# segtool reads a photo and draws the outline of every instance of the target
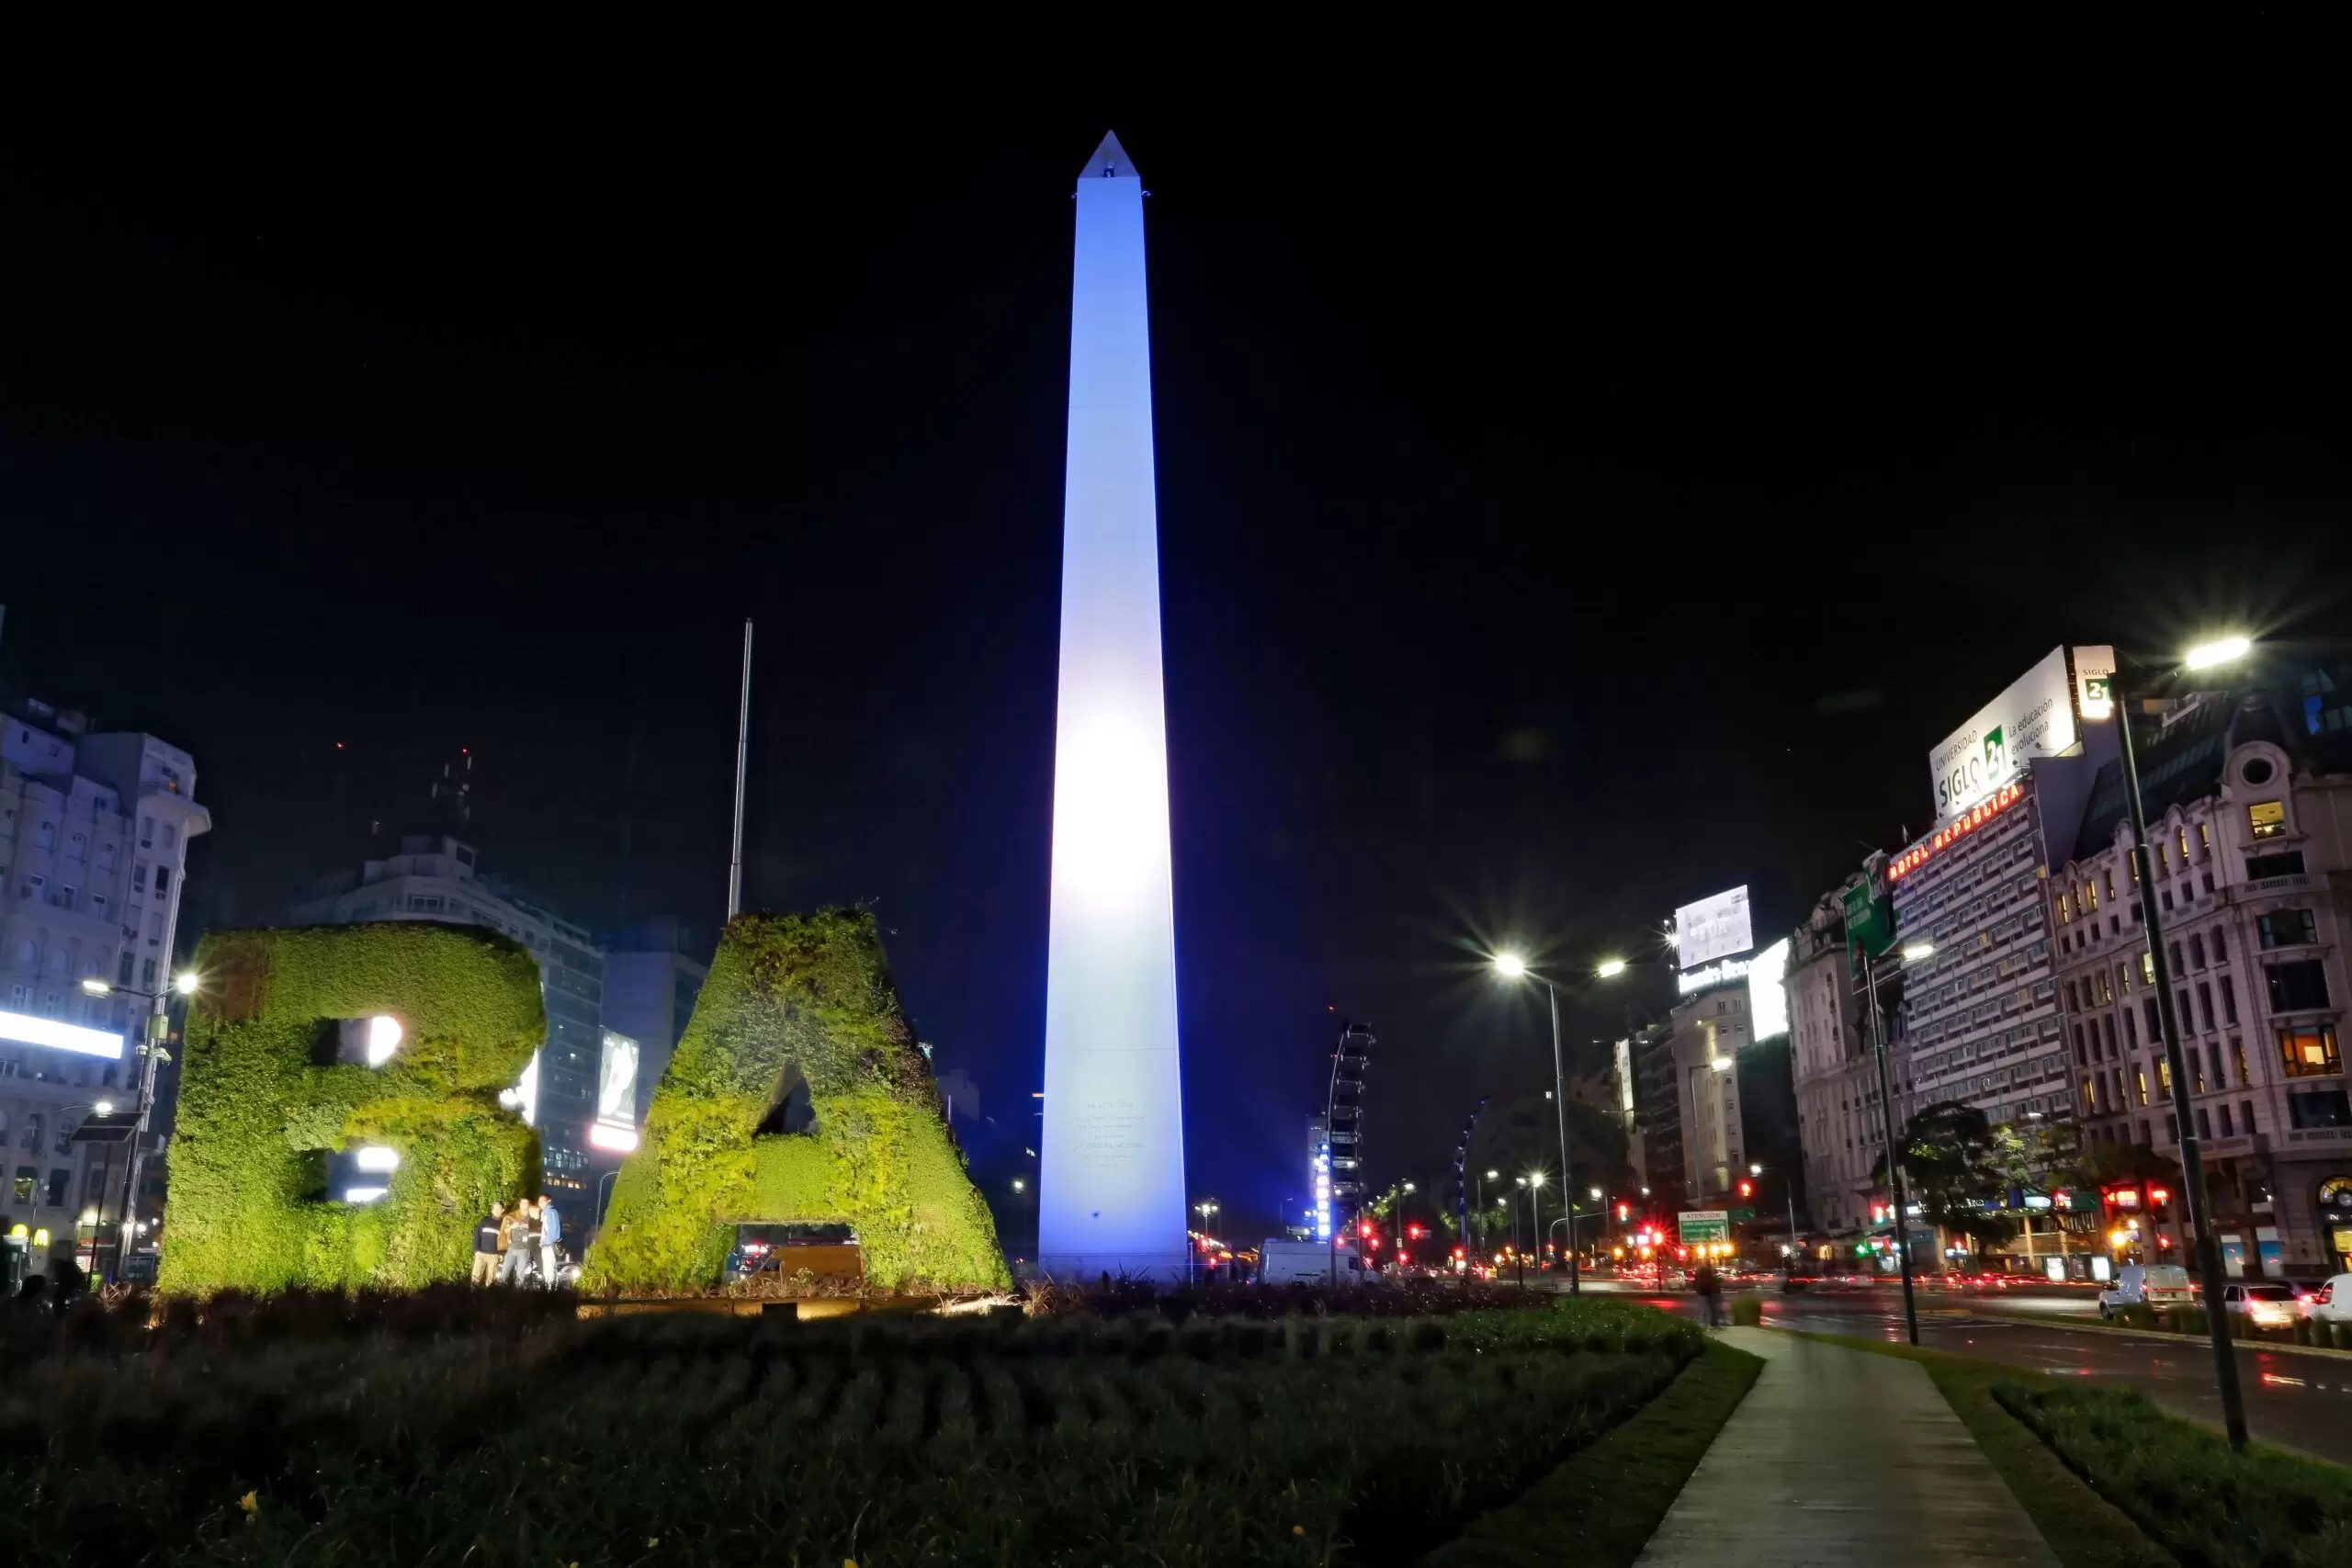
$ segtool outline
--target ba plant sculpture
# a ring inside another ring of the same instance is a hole
[[[950,1137],[937,1089],[895,994],[873,917],[860,908],[792,916],[746,915],[729,924],[691,1021],[652,1099],[640,1145],[616,1179],[605,1224],[586,1260],[583,1291],[701,1290],[716,1283],[738,1222],[847,1224],[856,1232],[868,1284],[903,1292],[992,1288],[1008,1282],[990,1218]],[[813,1128],[782,1132],[784,1098],[805,1079]]]
[[[203,984],[189,1014],[175,1136],[170,1149],[170,1197],[161,1285],[173,1292],[358,1286],[413,1287],[468,1276],[473,1224],[491,1204],[537,1189],[540,1166],[536,1134],[496,1098],[516,1080],[546,1032],[537,964],[510,938],[468,927],[394,921],[370,925],[229,931],[206,938],[195,959]],[[328,1189],[328,1175],[366,1147],[366,1184],[386,1189],[376,1201],[354,1203]]]

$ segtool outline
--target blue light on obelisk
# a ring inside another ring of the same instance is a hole
[[[1181,1276],[1188,1263],[1143,212],[1142,184],[1114,136],[1107,136],[1076,184],[1076,218],[1038,1243],[1040,1269],[1058,1277]]]

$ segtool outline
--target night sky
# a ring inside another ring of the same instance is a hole
[[[1435,1173],[1470,1102],[1549,1078],[1539,1012],[1482,976],[1480,944],[1515,941],[1570,971],[1640,942],[1679,902],[1748,881],[1763,924],[1785,926],[1861,855],[1928,823],[1927,748],[2062,640],[2161,650],[2213,624],[2320,637],[2344,618],[2346,263],[2333,193],[2224,141],[1939,122],[1801,138],[1732,103],[1517,121],[1419,109],[1402,93],[1312,110],[1273,81],[1180,90],[1035,63],[953,89],[734,60],[725,77],[373,71],[323,42],[313,60],[133,51],[66,116],[12,115],[0,164],[0,680],[187,746],[215,818],[190,886],[212,919],[274,919],[310,880],[356,864],[370,818],[423,821],[430,775],[470,748],[481,859],[599,930],[662,912],[714,931],[724,897],[740,621],[758,619],[746,901],[775,908],[873,901],[920,1032],[1016,1124],[1040,1076],[1072,179],[1110,127],[1147,177],[1190,1188],[1261,1217],[1299,1189],[1304,1132],[1340,1018],[1379,1032],[1367,1148],[1376,1175]],[[1607,1011],[1578,1011],[1577,1039],[1619,1032]],[[1656,973],[1621,995],[1662,1008]]]

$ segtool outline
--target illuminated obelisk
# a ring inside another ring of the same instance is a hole
[[[1039,1268],[1057,1278],[1181,1277],[1188,1263],[1142,188],[1116,136],[1107,136],[1078,178],[1070,364],[1038,1242]]]

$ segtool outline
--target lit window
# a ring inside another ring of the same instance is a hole
[[[2334,1075],[2342,1070],[2336,1037],[2333,1027],[2323,1026],[2314,1028],[2281,1030],[2279,1035],[2284,1070],[2289,1077],[2302,1077]]]
[[[2283,836],[2286,831],[2282,801],[2256,802],[2248,807],[2250,829],[2253,839],[2261,840]]]
[[[2145,1107],[2149,1102],[2149,1097],[2147,1078],[2144,1069],[2135,1069],[2136,1085],[2138,1097],[2138,1103]]]
[[[2063,891],[2058,895],[2058,908],[2062,923],[2070,923],[2072,919],[2072,910],[2070,895]]]
[[[2188,863],[2190,855],[2188,829],[2184,824],[2177,830],[2177,840],[2180,856],[2185,868]]]
[[[2209,824],[2201,820],[2197,824],[2199,847],[2210,850],[2211,842]]]

